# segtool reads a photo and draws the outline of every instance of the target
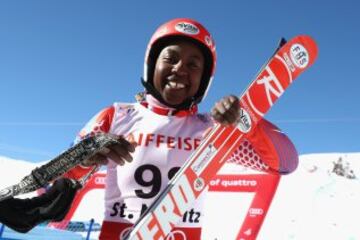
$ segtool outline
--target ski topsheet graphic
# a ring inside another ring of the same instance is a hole
[[[256,125],[263,117],[276,101],[296,78],[313,64],[317,56],[317,47],[315,41],[308,36],[302,35],[291,39],[288,43],[283,42],[279,48],[259,72],[255,79],[240,97],[240,120],[236,127],[226,127],[216,124],[195,152],[190,157],[169,183],[167,187],[148,209],[135,225],[133,229],[124,239],[130,240],[156,240],[165,239],[167,235],[171,230],[181,219],[183,215],[192,205],[209,183],[212,178],[226,161],[235,149],[239,147],[245,136],[252,134]]]
[[[59,177],[69,170],[95,154],[109,145],[118,143],[117,139],[110,135],[104,134],[98,134],[98,135],[89,137],[81,141],[58,156],[45,164],[35,169],[28,175],[23,178],[19,183],[1,190],[0,191],[0,201],[4,200],[17,195],[31,192],[48,185],[52,181]],[[94,168],[91,172],[84,177],[80,182],[81,184],[93,173],[96,168]]]

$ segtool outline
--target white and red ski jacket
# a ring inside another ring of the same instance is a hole
[[[189,156],[199,145],[206,132],[213,126],[214,122],[208,114],[198,114],[196,106],[190,111],[175,111],[164,106],[148,94],[145,101],[130,104],[126,103],[116,103],[102,111],[92,118],[79,134],[76,142],[92,134],[103,132],[122,135],[130,141],[135,141],[138,145],[133,155],[133,161],[120,167],[112,161],[108,162],[105,192],[105,214],[100,239],[121,239],[133,224],[166,186],[169,180],[184,163]],[[281,131],[268,121],[262,120],[258,124],[253,134],[245,140],[228,161],[258,170],[280,174],[290,173],[296,169],[298,162],[298,155],[293,144]],[[202,194],[194,206],[185,213],[182,220],[173,231],[181,234],[172,235],[171,239],[177,239],[175,235],[182,237],[178,239],[200,239],[203,216],[202,202],[206,194]],[[79,166],[65,174],[69,177],[78,179],[90,170]]]

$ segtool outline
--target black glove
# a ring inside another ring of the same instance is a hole
[[[12,229],[19,232],[23,233],[27,232],[40,223],[48,220],[55,221],[60,221],[65,217],[71,206],[73,200],[77,191],[82,186],[76,181],[64,178],[62,178],[55,181],[54,183],[48,191],[40,196],[28,199],[24,199],[10,198],[0,202],[0,221]]]

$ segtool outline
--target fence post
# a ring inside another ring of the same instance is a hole
[[[90,238],[90,236],[92,229],[94,221],[93,217],[90,221],[90,223],[87,235],[86,240],[89,240]]]

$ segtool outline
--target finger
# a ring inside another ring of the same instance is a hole
[[[96,163],[97,164],[102,165],[106,165],[108,164],[108,160],[106,156],[101,154],[97,154],[96,157],[95,161]]]
[[[135,147],[137,146],[136,142],[130,142],[126,140],[123,136],[119,136],[118,140],[119,144],[120,145],[124,146],[128,152],[133,152],[135,151]]]
[[[237,96],[231,95],[229,96],[229,100],[231,104],[238,103],[239,102],[239,98]]]
[[[236,117],[236,111],[232,106],[232,102],[229,97],[223,99],[222,100],[218,106],[218,110],[222,111],[223,108],[224,110],[224,112],[220,112],[219,120],[220,120],[219,122],[224,125],[228,125],[235,121]]]
[[[240,108],[238,104],[237,103],[233,103],[232,107],[226,112],[226,117],[229,121],[233,123],[239,120],[240,118]]]
[[[230,95],[226,100],[226,102],[228,106],[228,111],[226,112],[228,120],[232,123],[237,122],[240,117],[240,109],[239,100],[236,96]]]
[[[216,121],[221,122],[222,118],[223,118],[222,115],[218,110],[218,109],[214,107],[211,112],[211,114],[212,118]]]
[[[84,167],[89,167],[95,164],[93,160],[92,159],[92,158],[88,159],[87,159],[81,162],[80,165]]]
[[[97,164],[106,165],[107,163],[107,157],[99,153],[96,154],[90,158],[85,160],[81,163],[82,165],[87,167],[92,166]]]
[[[128,151],[127,150],[127,149],[122,146],[118,145],[116,145],[112,147],[111,150],[115,151],[117,154],[118,155],[122,158],[128,162],[131,162],[132,161],[132,157]]]
[[[220,121],[219,122],[220,124],[224,126],[228,126],[231,125],[229,121],[226,119],[224,118]]]
[[[129,143],[132,145],[134,151],[130,151],[133,152],[134,152],[136,147],[138,146],[138,143],[134,141]]]
[[[231,111],[229,111],[224,115],[224,119],[225,119],[227,123],[232,124],[233,124],[237,121],[238,117],[239,116],[235,113]]]
[[[103,155],[107,155],[110,151],[110,149],[106,147],[103,148],[98,152]]]
[[[227,109],[233,108],[234,106],[239,105],[239,101],[237,97],[233,95],[231,95],[223,99],[224,104]]]
[[[227,111],[232,107],[232,103],[228,97],[226,100],[225,98],[222,102],[223,105],[226,111]]]
[[[224,114],[216,113],[214,113],[216,114],[212,116],[214,120],[221,124],[226,126],[230,124],[229,123]]]
[[[210,112],[210,114],[214,119],[217,114],[217,111],[215,107],[213,107]]]
[[[125,160],[115,151],[111,149],[109,153],[107,154],[108,158],[109,158],[116,163],[122,166],[123,165],[125,164]]]
[[[221,100],[219,103],[218,101],[215,105],[215,108],[218,113],[223,114],[225,113],[226,109],[223,102]]]

